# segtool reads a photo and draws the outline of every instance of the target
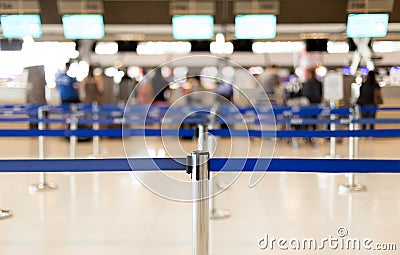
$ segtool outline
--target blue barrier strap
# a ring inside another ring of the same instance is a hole
[[[381,130],[353,130],[355,131],[341,130],[332,131],[326,130],[321,130],[309,131],[305,130],[293,131],[276,131],[276,138],[292,138],[296,137],[301,138],[324,138],[335,137],[339,138],[358,137],[400,137],[400,130],[396,129],[383,129]],[[270,131],[263,136],[266,137],[271,136]]]
[[[37,119],[31,118],[10,118],[6,117],[8,118],[0,118],[0,122],[8,122],[6,123],[13,122],[34,122],[36,121],[37,123]]]
[[[376,110],[381,111],[400,111],[400,107],[380,107]]]
[[[301,118],[282,119],[260,118],[260,119],[248,117],[240,118],[233,118],[232,117],[221,119],[217,118],[217,123],[234,124],[279,124],[302,125],[327,125],[333,123],[346,125],[350,123],[365,124],[400,124],[400,119],[389,118],[383,119],[362,119],[349,121],[349,119],[323,119]],[[91,124],[95,123],[104,124],[147,124],[164,123],[179,124],[183,123],[192,124],[207,123],[208,119],[204,117],[196,117],[183,119],[181,118],[167,118],[163,119],[143,117],[144,118],[128,119],[119,118],[101,119],[96,120],[92,119],[77,119],[78,124]],[[14,118],[7,117],[3,118],[0,118],[0,123],[5,122],[9,123],[16,122],[23,122],[36,123],[40,122],[47,123],[68,123],[71,118],[48,118],[40,120],[36,118]]]
[[[224,137],[238,137],[289,138],[322,138],[337,137],[341,138],[356,137],[400,137],[400,130],[396,129],[370,130],[356,130],[352,131],[342,130],[331,131],[327,130],[317,130],[313,131],[301,130],[295,131],[287,130],[272,131],[274,130],[240,130],[218,129],[208,131],[215,136]],[[19,130],[0,130],[0,137],[35,137],[39,136],[54,137],[67,137],[71,136],[86,137],[91,137],[95,136],[104,137],[139,136],[194,136],[195,132],[193,129],[123,129],[125,130],[117,129],[93,130],[89,129],[67,130],[51,130],[21,129]]]
[[[236,172],[240,171],[247,172],[258,171],[279,172],[312,172],[335,173],[344,173],[348,172],[361,173],[400,173],[400,160],[361,160],[339,159],[267,159],[263,158],[259,159],[253,158],[246,159],[240,158],[232,158],[228,159],[224,158],[212,158],[210,164],[211,171],[229,171]]]
[[[311,172],[334,173],[344,173],[348,172],[361,173],[400,173],[400,160],[360,160],[338,159],[298,159],[240,158],[214,158],[210,160],[210,170],[214,172],[222,171],[231,172],[248,172],[257,171],[280,172]],[[185,170],[185,158],[131,158],[129,159],[119,158],[117,159],[76,159],[72,160],[68,159],[30,160],[0,160],[0,172],[101,172],[124,171],[150,171],[161,170],[165,171],[178,170]]]
[[[354,120],[351,122],[355,123],[364,124],[400,124],[400,119],[390,118],[381,119],[371,118],[366,118],[362,119]]]
[[[131,129],[129,130],[124,130],[123,132],[124,136],[147,136],[145,137],[152,136],[186,136],[190,137],[195,135],[195,131],[192,129],[180,129],[176,130],[170,129],[165,130],[155,129]]]
[[[185,159],[159,158],[130,158],[128,163],[128,159],[82,159],[66,160],[62,159],[44,160],[0,160],[0,172],[97,172],[128,171],[143,171],[166,170],[183,170],[187,168],[184,166]]]
[[[226,137],[247,137],[282,138],[320,138],[339,137],[343,138],[352,137],[400,137],[400,130],[396,129],[370,130],[353,130],[355,131],[341,130],[332,131],[326,130],[299,130],[295,131],[289,130],[278,130],[280,131],[266,130],[261,131],[259,130],[240,130],[218,129],[208,131],[215,136]]]
[[[122,137],[122,135],[127,136],[183,136],[194,136],[195,132],[193,129],[162,129],[164,130],[156,129],[125,129],[123,130],[119,129],[93,130],[89,129],[69,130],[52,130],[22,129],[20,130],[0,130],[0,137],[36,137],[40,136],[51,137],[68,137],[72,136],[85,137],[91,137],[95,136],[104,137]]]

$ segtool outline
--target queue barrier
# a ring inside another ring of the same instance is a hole
[[[208,200],[210,196],[209,188],[210,176],[210,171],[249,172],[257,171],[280,172],[312,172],[335,173],[349,172],[370,173],[400,173],[400,160],[355,160],[333,159],[272,159],[263,158],[259,159],[255,158],[209,158],[209,152],[205,151],[193,151],[189,157],[185,158],[152,158],[86,159],[64,160],[60,159],[54,160],[0,160],[0,172],[91,172],[137,171],[153,171],[155,170],[170,171],[184,170],[191,175],[192,183],[192,187],[193,241],[193,255],[208,255],[210,238],[209,227],[209,204]],[[8,217],[12,216],[12,211],[0,210],[0,217]],[[130,160],[133,164],[128,164]]]
[[[366,130],[337,130],[333,131],[327,130],[280,130],[276,131],[260,130],[241,130],[219,129],[210,129],[209,132],[215,136],[222,137],[242,137],[265,138],[327,138],[334,137],[338,138],[355,137],[375,137],[379,138],[388,137],[400,137],[400,129]],[[0,137],[37,137],[41,136],[50,137],[69,137],[73,136],[82,137],[92,137],[96,136],[103,137],[116,137],[139,136],[173,136],[177,137],[184,136],[193,136],[197,133],[195,129],[129,129],[125,130],[115,129],[104,129],[94,130],[90,129],[64,130],[46,130],[24,129],[8,130],[0,129]]]
[[[283,172],[292,172],[303,173],[307,172],[328,173],[400,173],[400,160],[349,159],[318,159],[266,158],[209,158],[210,171],[215,172]],[[186,158],[112,158],[108,159],[45,159],[41,160],[37,159],[21,160],[0,160],[0,172],[14,173],[19,172],[99,172],[151,171],[157,170],[168,171],[181,171],[186,170]],[[129,164],[130,160],[134,164]]]
[[[329,116],[330,114],[341,115],[346,115],[351,114],[351,108],[347,107],[331,108],[327,105],[316,105],[296,107],[282,106],[274,106],[256,105],[252,106],[231,106],[221,105],[219,108],[219,114],[249,114],[253,113],[262,114],[289,115],[320,115]],[[118,112],[123,113],[125,110],[129,112],[134,111],[146,113],[150,108],[150,111],[157,111],[161,113],[164,113],[170,110],[180,114],[201,110],[208,110],[213,106],[205,105],[186,105],[177,107],[146,105],[130,105],[126,106],[112,105],[100,105],[99,108],[100,112]],[[11,114],[15,112],[31,111],[36,110],[40,107],[44,107],[50,112],[59,110],[63,110],[66,112],[71,112],[70,104],[57,105],[33,104],[35,105],[0,105],[0,113],[6,113]],[[380,107],[368,106],[366,107],[361,107],[361,110],[366,111],[400,111],[400,107]],[[93,105],[89,104],[84,104],[78,103],[76,110],[85,112],[93,110]]]
[[[236,118],[229,117],[225,118],[216,118],[216,123],[235,124],[279,124],[302,125],[321,125],[336,124],[347,125],[352,123],[363,124],[400,124],[400,119],[393,118],[375,119],[376,118],[371,119],[367,118],[363,119],[320,119],[304,118],[282,119],[260,118],[253,117],[241,118]],[[180,118],[147,118],[143,119],[139,118],[129,118],[125,119],[121,118],[105,119],[78,119],[76,120],[78,124],[91,124],[95,123],[102,124],[154,124],[158,123],[169,124],[182,124],[180,123],[195,124],[204,123],[208,122],[208,118],[204,117],[190,117],[183,120]],[[67,124],[71,123],[71,118],[45,118],[41,119],[35,118],[0,118],[0,122],[28,122],[34,124],[41,122],[48,124],[52,123]]]

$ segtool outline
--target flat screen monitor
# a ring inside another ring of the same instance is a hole
[[[387,33],[388,24],[389,18],[389,14],[348,14],[346,34],[348,38],[366,38],[381,37],[385,37]]]
[[[327,39],[307,39],[306,42],[306,51],[310,52],[311,51],[327,51],[327,47],[328,41]]]
[[[62,20],[63,27],[64,33],[64,37],[68,39],[100,39],[104,37],[104,27],[103,16],[100,14],[73,14],[69,15],[63,15]]]
[[[0,19],[1,23],[2,31],[4,38],[22,38],[29,34],[33,38],[40,38],[42,35],[42,29],[41,24],[40,15],[36,14],[23,14],[19,15],[1,15]]]
[[[11,39],[13,40],[7,39],[0,39],[0,47],[1,51],[21,51],[22,49],[23,40],[17,39]]]
[[[252,15],[237,15],[235,18],[235,37],[238,39],[271,39],[276,37],[276,15],[270,14],[254,14]]]
[[[212,15],[176,15],[172,17],[172,30],[174,39],[183,40],[200,40],[211,39],[214,34],[214,19]]]

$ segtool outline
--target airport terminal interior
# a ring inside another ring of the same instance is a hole
[[[400,64],[400,0],[35,0],[0,0],[0,255],[162,254],[225,255],[260,254],[399,254],[400,246],[400,185]]]

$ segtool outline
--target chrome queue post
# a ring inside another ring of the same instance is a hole
[[[44,172],[40,172],[39,175],[39,183],[29,185],[29,191],[31,192],[52,191],[56,189],[57,189],[57,185],[55,183],[47,182],[46,173]],[[44,121],[43,120],[45,117],[45,113],[48,109],[47,106],[42,106],[38,108],[38,129],[40,130],[44,130],[46,125]],[[40,160],[46,159],[45,158],[45,143],[44,136],[38,136],[38,156]]]
[[[95,130],[99,130],[99,121],[98,123],[99,117],[99,107],[97,102],[93,102],[92,105],[92,120],[94,121],[92,125],[92,129]],[[96,136],[93,136],[93,151],[91,157],[96,158],[98,158],[100,155],[100,138],[97,134]]]
[[[362,192],[366,191],[366,187],[362,184],[357,184],[355,178],[355,174],[353,173],[347,173],[346,175],[348,179],[348,183],[339,185],[339,192],[343,194],[346,194],[354,192]],[[359,138],[357,137],[349,137],[349,159],[356,159],[358,158]],[[351,131],[355,130],[359,130],[359,124],[354,122],[353,120],[357,120],[360,119],[360,110],[358,106],[356,105],[353,110],[352,116],[350,120],[349,126],[349,130]]]
[[[336,137],[330,137],[330,150],[329,157],[331,158],[335,158],[337,157],[336,152]],[[330,131],[335,131],[336,129],[336,124],[332,122],[336,119],[335,115],[331,113],[330,116],[330,120],[332,120],[332,121],[330,124]],[[330,99],[330,108],[331,110],[335,108],[335,100]]]
[[[191,175],[192,184],[193,212],[193,255],[209,255],[209,235],[210,237],[209,224],[209,186],[210,177],[209,160],[210,155],[208,151],[193,151],[190,156],[187,157],[187,173]]]
[[[213,124],[215,123],[216,109],[212,108],[210,112],[210,123],[208,126],[205,124],[198,124],[198,149],[201,150],[207,151],[210,153],[210,157],[212,157],[216,145],[214,142],[213,137],[210,137],[208,130],[213,129]],[[214,197],[214,191],[217,187],[216,181],[213,181],[213,174],[211,174],[210,177],[211,180],[209,185],[210,193],[211,194],[209,199],[210,205],[210,209],[209,214],[211,219],[221,219],[229,217],[231,213],[228,209],[217,209],[216,202],[216,197]]]
[[[72,131],[77,130],[78,126],[77,109],[77,105],[75,104],[71,104],[70,107],[71,112],[70,119],[70,130]],[[75,159],[76,155],[76,151],[77,137],[76,135],[71,135],[69,139],[70,144],[69,153],[70,159]]]

